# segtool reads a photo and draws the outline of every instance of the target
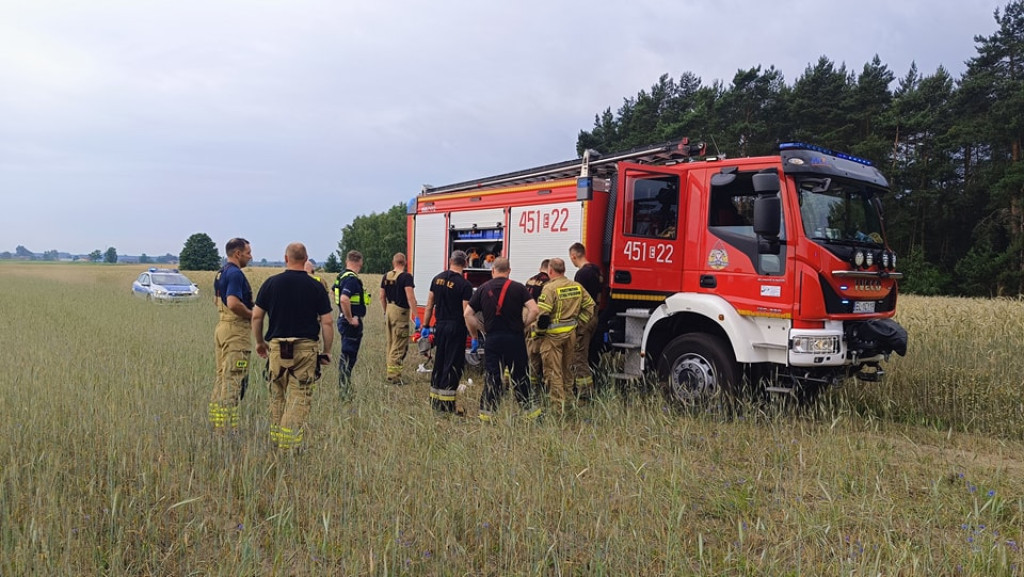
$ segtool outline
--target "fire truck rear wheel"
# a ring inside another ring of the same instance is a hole
[[[662,391],[667,400],[674,405],[683,406],[705,403],[722,394],[733,395],[735,390],[734,385],[737,381],[737,366],[730,348],[719,338],[706,334],[687,334],[674,338],[665,348],[658,362],[658,373]]]

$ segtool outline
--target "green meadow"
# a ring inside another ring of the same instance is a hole
[[[0,552],[0,575],[645,575],[1024,575],[1024,301],[901,297],[897,319],[910,331],[909,356],[890,360],[885,383],[847,383],[808,408],[768,402],[729,415],[715,410],[671,410],[656,391],[603,389],[596,402],[565,418],[526,424],[508,395],[494,424],[482,424],[475,417],[482,376],[476,371],[463,403],[470,418],[438,418],[428,407],[428,375],[415,373],[421,357],[410,347],[404,387],[385,386],[383,315],[372,305],[351,400],[338,400],[335,367],[326,370],[315,394],[304,454],[281,454],[268,443],[268,388],[256,355],[237,435],[214,435],[205,421],[214,372],[212,273],[189,273],[205,293],[201,301],[177,305],[154,305],[131,296],[129,286],[142,267],[81,264],[0,263]],[[247,269],[254,288],[276,270]],[[375,291],[380,276],[363,277]]]

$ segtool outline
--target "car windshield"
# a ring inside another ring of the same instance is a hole
[[[877,189],[860,182],[818,177],[797,178],[801,215],[805,234],[812,239],[839,244],[883,244],[882,224],[875,200]]]
[[[152,276],[152,283],[156,285],[167,286],[186,286],[192,284],[190,280],[183,275],[174,273],[154,273]]]

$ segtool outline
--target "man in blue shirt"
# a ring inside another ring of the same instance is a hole
[[[216,359],[216,378],[208,409],[208,420],[216,431],[235,430],[238,425],[238,405],[247,387],[249,368],[249,358],[251,351],[250,330],[253,302],[252,290],[243,270],[252,259],[250,243],[243,238],[232,238],[226,245],[227,264],[217,273],[214,282],[214,292],[219,318],[215,331]]]
[[[359,251],[351,250],[346,254],[346,268],[336,279],[333,289],[335,301],[339,309],[338,328],[341,339],[341,354],[339,360],[339,389],[342,399],[347,398],[351,391],[351,374],[356,362],[363,334],[363,317],[365,317],[371,296],[366,292],[358,275],[363,263],[363,256]]]

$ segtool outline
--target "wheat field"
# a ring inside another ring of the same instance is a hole
[[[909,356],[891,360],[885,383],[849,383],[806,410],[766,405],[729,416],[713,411],[673,412],[653,392],[603,390],[597,402],[566,419],[524,424],[507,396],[495,423],[435,416],[429,408],[427,377],[414,372],[419,356],[411,349],[403,388],[384,385],[383,320],[378,306],[371,309],[351,401],[338,401],[335,369],[327,369],[315,396],[304,454],[280,454],[268,444],[268,390],[256,360],[237,436],[214,436],[205,420],[214,371],[212,273],[190,274],[206,294],[199,303],[156,306],[131,297],[128,286],[142,267],[0,262],[0,345],[5,363],[0,379],[0,575],[890,575],[1024,575],[1020,545],[1024,520],[1024,421],[1022,417],[1024,301],[901,297],[898,319],[910,332]],[[275,270],[246,269],[255,288]],[[479,384],[461,402],[474,414]],[[380,277],[364,277],[373,288]]]

